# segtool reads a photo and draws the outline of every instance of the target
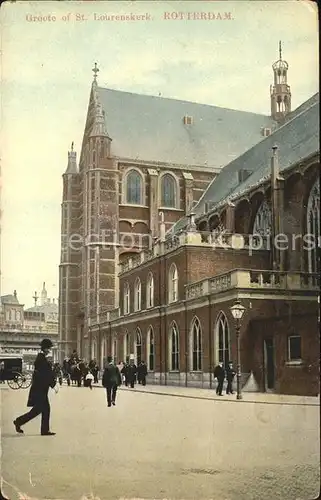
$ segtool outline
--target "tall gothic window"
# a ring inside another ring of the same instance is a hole
[[[202,371],[202,339],[201,326],[198,318],[194,318],[191,329],[191,371]]]
[[[137,328],[136,331],[135,336],[136,334],[135,341],[135,360],[137,365],[141,362],[142,358],[142,339],[141,332],[139,328]]]
[[[169,300],[169,304],[178,300],[178,274],[176,265],[173,263],[170,268],[168,277],[169,283],[168,281]]]
[[[146,289],[146,307],[149,308],[153,307],[154,305],[154,283],[153,274],[151,273],[148,274]]]
[[[129,361],[130,353],[130,337],[128,333],[127,332],[124,336],[123,353],[124,361],[127,362]]]
[[[171,174],[164,174],[161,179],[161,207],[176,208],[177,206],[177,187],[175,179]]]
[[[107,339],[104,337],[101,344],[101,361],[100,365],[102,369],[104,368],[107,360]]]
[[[155,351],[154,334],[153,329],[154,328],[150,327],[149,328],[147,336],[147,367],[149,371],[154,371],[155,359]]]
[[[262,236],[267,236],[272,234],[272,214],[271,209],[267,202],[264,200],[259,207],[256,214],[253,227],[253,234],[259,234]]]
[[[223,312],[221,312],[217,320],[215,328],[215,336],[216,354],[215,358],[218,362],[222,362],[223,366],[227,366],[230,360],[229,329],[227,318]]]
[[[129,314],[130,310],[130,291],[129,284],[126,282],[124,285],[124,289],[123,306],[124,314]]]
[[[137,278],[135,282],[135,294],[134,301],[135,311],[139,311],[141,308],[141,282],[139,278]]]
[[[319,273],[320,271],[319,267],[320,267],[318,256],[318,244],[320,236],[320,183],[318,178],[314,184],[310,192],[307,208],[307,232],[309,236],[309,242],[308,257],[308,271],[312,273]]]
[[[178,371],[179,369],[179,334],[177,326],[175,322],[173,322],[170,329],[169,342],[169,365],[170,371]]]
[[[126,177],[126,201],[128,204],[132,204],[143,205],[143,180],[141,174],[135,170],[131,170]]]

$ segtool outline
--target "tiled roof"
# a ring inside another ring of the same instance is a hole
[[[275,124],[270,117],[249,112],[239,111],[208,105],[160,97],[142,95],[97,87],[98,95],[104,111],[107,131],[112,140],[112,151],[115,156],[146,161],[153,161],[185,165],[195,165],[216,168],[222,167],[262,139],[262,128],[273,128]],[[192,116],[192,125],[184,124],[184,116]]]
[[[270,177],[270,161],[273,146],[278,145],[280,171],[284,171],[301,160],[319,151],[319,100],[314,96],[309,107],[302,105],[303,112],[294,114],[292,120],[286,122],[272,134],[224,167],[220,173],[212,182],[194,208],[197,217],[205,213],[206,203],[210,203],[212,207],[226,203],[228,199],[236,198],[255,185]],[[188,218],[184,217],[172,227],[171,232],[178,232],[185,227]],[[254,172],[243,182],[239,183],[239,174],[240,170],[248,170]]]
[[[0,297],[2,305],[3,304],[19,304],[19,302],[16,296],[9,294]]]

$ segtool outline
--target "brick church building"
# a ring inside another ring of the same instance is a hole
[[[149,380],[155,383],[213,387],[213,368],[219,362],[236,361],[235,325],[230,310],[237,298],[246,309],[241,325],[240,340],[242,379],[245,383],[251,371],[260,390],[310,395],[319,393],[319,333],[318,322],[320,199],[319,174],[319,94],[315,95],[291,112],[291,94],[287,79],[288,64],[283,60],[280,47],[279,60],[273,64],[274,83],[270,88],[271,116],[164,98],[134,94],[100,87],[97,82],[98,69],[95,65],[79,165],[73,147],[68,154],[68,166],[63,176],[62,241],[60,273],[59,329],[61,349],[67,355],[74,348],[86,359],[97,358],[101,366],[110,353],[118,361],[134,356],[136,362],[146,360],[149,372]]]

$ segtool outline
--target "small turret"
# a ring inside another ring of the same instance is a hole
[[[274,74],[274,85],[270,87],[271,107],[271,117],[278,122],[283,120],[286,115],[291,112],[291,94],[290,87],[287,83],[287,79],[288,63],[282,59],[282,51],[281,40],[279,43],[279,60],[274,63],[272,67]]]
[[[71,151],[68,152],[68,162],[65,174],[77,174],[78,172],[77,164],[76,159],[76,153],[74,150],[74,144],[72,141],[71,147]]]

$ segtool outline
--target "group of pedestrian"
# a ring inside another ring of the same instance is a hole
[[[140,384],[144,386],[146,385],[147,367],[144,361],[140,361],[137,367],[133,360],[130,360],[128,364],[121,361],[116,366],[113,362],[112,357],[108,357],[107,362],[102,379],[102,385],[106,388],[107,394],[107,403],[108,407],[115,406],[116,402],[116,396],[118,387],[123,384],[128,387],[134,388],[136,381]]]
[[[23,433],[22,426],[37,416],[41,414],[41,436],[51,436],[56,434],[50,430],[50,406],[48,396],[49,387],[55,388],[57,381],[61,384],[61,380],[64,369],[71,366],[80,366],[82,362],[85,367],[84,375],[85,386],[92,388],[92,382],[98,382],[99,367],[94,359],[88,365],[78,358],[75,350],[69,360],[65,360],[62,369],[58,363],[53,364],[49,361],[48,356],[53,345],[50,339],[44,339],[40,345],[41,349],[36,358],[34,365],[34,370],[27,405],[27,407],[32,407],[30,411],[16,418],[13,422],[17,433]],[[146,386],[147,367],[144,361],[141,361],[137,367],[132,359],[129,363],[120,363],[115,365],[111,356],[109,356],[102,377],[102,385],[106,389],[107,397],[107,407],[116,406],[116,396],[118,387],[121,386],[123,376],[123,383],[127,386],[134,388],[136,380],[140,384]],[[214,376],[218,381],[216,391],[217,395],[222,396],[223,385],[226,377],[227,383],[226,394],[233,394],[232,384],[236,373],[230,361],[225,369],[221,361],[214,369]]]
[[[233,367],[233,363],[229,362],[225,370],[224,366],[223,368],[223,363],[219,361],[219,364],[215,367],[214,372],[214,377],[217,378],[218,383],[216,389],[216,394],[222,397],[222,393],[225,377],[227,381],[226,393],[227,395],[232,394],[233,394],[233,389],[232,384],[236,373]]]
[[[125,363],[120,361],[117,366],[122,376],[122,381],[125,386],[129,386],[133,389],[136,382],[144,386],[146,385],[146,378],[148,373],[146,364],[143,360],[139,362],[137,367],[133,360],[129,360],[131,361]]]
[[[98,383],[99,373],[100,370],[96,360],[94,359],[87,363],[84,359],[80,359],[75,349],[69,358],[65,358],[63,362],[62,367],[60,367],[59,363],[55,363],[56,374],[60,373],[59,380],[60,386],[62,383],[62,379],[65,378],[67,382],[68,386],[75,384],[80,388],[82,384],[86,387],[92,388],[92,383]]]

